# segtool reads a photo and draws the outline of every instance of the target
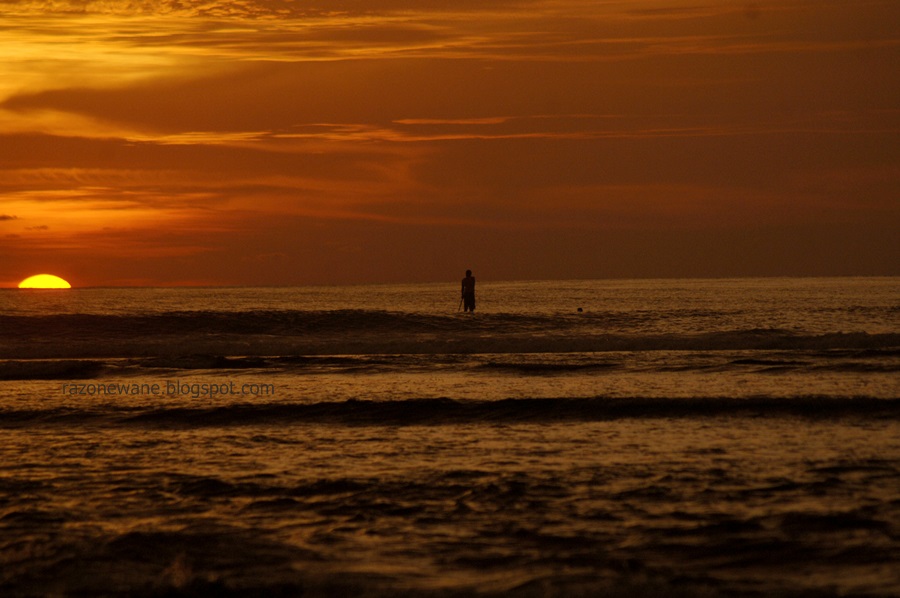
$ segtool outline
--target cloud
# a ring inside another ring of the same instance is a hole
[[[442,0],[379,0],[372,2],[360,0],[38,0],[0,0],[0,11],[15,15],[41,13],[129,15],[152,15],[204,16],[246,18],[273,17],[284,18],[301,17],[319,13],[331,14],[368,13],[375,11],[401,11],[418,10],[423,11],[446,10],[446,3]],[[520,7],[539,3],[531,0],[456,0],[454,7],[460,10],[494,10],[500,7]]]
[[[289,256],[283,252],[270,252],[268,253],[262,253],[244,256],[241,260],[243,262],[255,263],[260,264],[265,264],[274,262],[283,264],[289,262]]]
[[[900,47],[894,28],[900,9],[895,2],[796,1],[699,3],[647,0],[626,3],[564,0],[448,2],[403,0],[107,1],[61,0],[0,2],[5,27],[0,38],[0,209],[18,238],[5,243],[2,251],[57,251],[107,262],[117,280],[147,280],[124,267],[125,259],[152,256],[158,280],[199,280],[191,267],[216,271],[210,278],[238,281],[285,275],[282,261],[319,260],[317,276],[347,268],[348,276],[369,276],[347,256],[367,256],[369,268],[413,255],[447,261],[462,233],[514,240],[516,234],[537,236],[554,244],[540,260],[559,259],[566,239],[623,230],[652,240],[651,231],[704,231],[803,223],[810,226],[849,222],[865,235],[875,221],[897,222],[894,149],[900,114],[893,107],[899,92],[893,70]],[[50,227],[39,232],[24,222]]]

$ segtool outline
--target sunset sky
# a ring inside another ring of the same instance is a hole
[[[481,280],[563,278],[797,275],[900,275],[900,3],[896,0],[681,0],[95,0],[0,1],[0,287],[12,287],[29,275],[48,271],[78,286],[203,284],[274,285],[458,280],[469,267]]]

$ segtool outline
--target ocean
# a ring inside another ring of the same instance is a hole
[[[476,314],[459,313],[459,283],[288,288],[98,288],[0,291],[0,596],[900,596],[900,278],[776,278],[772,279],[479,282]]]

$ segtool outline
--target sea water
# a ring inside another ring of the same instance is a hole
[[[458,283],[350,287],[3,290],[0,301],[0,594],[16,596],[71,595],[571,595],[900,595],[900,278],[479,282],[477,313],[460,313]]]

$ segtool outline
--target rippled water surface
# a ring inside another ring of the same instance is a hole
[[[475,317],[456,313],[455,284],[305,289],[81,289],[73,294],[0,292],[0,594],[15,596],[74,595],[516,595],[787,596],[900,596],[900,304],[898,279],[781,279],[718,281],[592,281],[484,284]]]

